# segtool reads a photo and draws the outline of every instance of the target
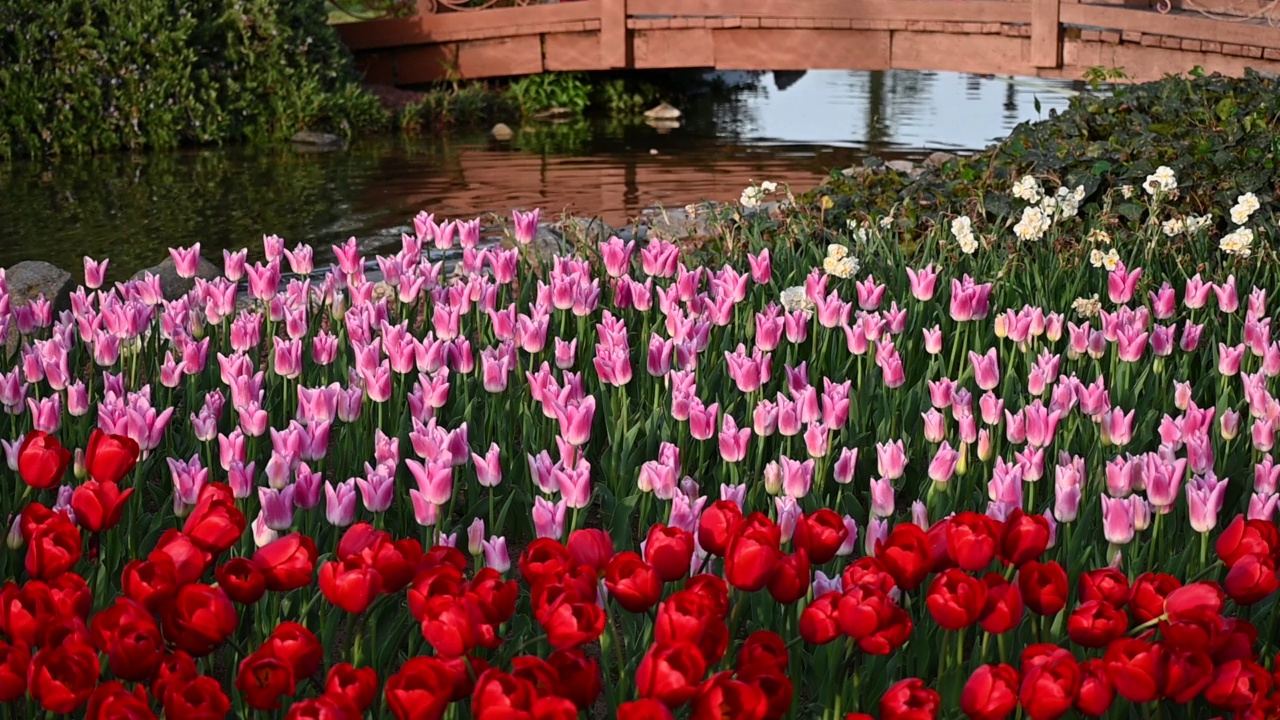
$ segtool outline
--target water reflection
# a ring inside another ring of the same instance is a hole
[[[25,259],[43,259],[68,267],[78,266],[81,255],[110,256],[115,278],[159,261],[169,246],[201,242],[209,258],[225,247],[258,247],[262,233],[276,233],[290,242],[309,242],[323,248],[355,234],[370,251],[396,241],[408,218],[421,209],[456,217],[540,206],[554,216],[562,212],[599,215],[617,225],[646,207],[735,198],[748,181],[768,179],[807,189],[833,168],[851,165],[871,151],[886,157],[918,157],[932,149],[970,150],[983,147],[1023,120],[1036,119],[1035,98],[1044,112],[1066,105],[1063,83],[1016,84],[1000,79],[927,72],[854,73],[829,71],[773,77],[741,74],[745,87],[732,95],[688,99],[679,129],[661,131],[638,121],[574,122],[523,128],[509,144],[483,137],[364,140],[347,151],[307,155],[288,148],[232,148],[0,166],[0,267]]]

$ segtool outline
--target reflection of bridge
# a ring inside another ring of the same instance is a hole
[[[578,0],[548,4],[532,0],[418,0],[417,16],[341,25],[339,31],[372,82],[406,85],[447,78],[479,78],[574,70],[696,68],[783,70],[800,69],[923,69],[1078,78],[1090,67],[1122,67],[1132,79],[1147,80],[1201,66],[1207,71],[1238,75],[1247,67],[1280,72],[1280,27],[1273,27],[1269,0]]]

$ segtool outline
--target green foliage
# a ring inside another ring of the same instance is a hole
[[[591,87],[584,73],[542,73],[521,78],[511,83],[509,93],[521,112],[527,116],[554,108],[563,108],[580,115],[591,103]]]
[[[630,78],[613,78],[598,85],[596,95],[600,104],[612,114],[619,115],[633,115],[641,113],[656,103],[661,95],[661,91],[654,83]]]
[[[1129,78],[1123,67],[1092,66],[1085,71],[1084,76],[1084,80],[1089,85],[1092,90],[1097,91],[1105,85],[1121,80],[1125,80]]]
[[[1280,178],[1275,155],[1280,148],[1280,81],[1251,72],[1240,80],[1219,76],[1168,77],[1158,82],[1119,87],[1107,97],[1088,94],[1073,98],[1068,109],[1041,121],[1019,125],[1006,140],[979,154],[953,161],[914,180],[900,173],[860,171],[847,176],[837,171],[826,186],[809,194],[806,199],[815,204],[825,196],[835,205],[826,215],[835,222],[894,213],[902,228],[935,223],[960,214],[991,217],[1006,216],[1013,207],[1009,189],[1016,178],[1029,173],[1072,188],[1082,184],[1088,192],[1086,204],[1119,194],[1111,192],[1126,185],[1139,188],[1146,177],[1162,164],[1173,168],[1179,180],[1180,205],[1188,212],[1213,214],[1217,227],[1226,228],[1225,212],[1243,192],[1255,192],[1263,202],[1264,215]],[[1117,200],[1113,211],[1124,216],[1142,215],[1142,206]]]
[[[430,129],[450,126],[477,127],[483,124],[510,117],[517,112],[510,97],[479,83],[468,83],[455,88],[436,87],[425,92],[421,98],[401,108],[396,114],[396,123],[401,132],[412,135]]]
[[[194,3],[165,0],[8,0],[0,5],[0,97],[6,98],[0,113],[0,156],[83,154],[123,149],[170,148],[184,144],[286,138],[302,128],[349,134],[387,122],[376,100],[356,86],[348,56],[333,29],[327,25],[325,0],[204,0]]]

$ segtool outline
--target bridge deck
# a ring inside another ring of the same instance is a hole
[[[1080,77],[1089,67],[1122,67],[1133,80],[1147,80],[1201,66],[1207,71],[1238,75],[1248,67],[1280,73],[1280,29],[1269,14],[1274,3],[1262,0],[586,0],[470,10],[450,8],[463,0],[419,0],[417,16],[340,25],[339,31],[372,82],[407,85],[449,78],[465,79],[521,75],[550,71],[694,67],[745,70],[849,69],[925,69],[1056,77]]]

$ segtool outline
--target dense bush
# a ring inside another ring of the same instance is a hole
[[[128,148],[170,148],[181,144],[282,138],[306,127],[347,133],[386,121],[375,99],[356,85],[347,53],[326,20],[324,0],[204,0],[195,3],[172,0],[8,0],[0,6],[0,96],[6,98],[0,116],[0,155],[82,154]]]

